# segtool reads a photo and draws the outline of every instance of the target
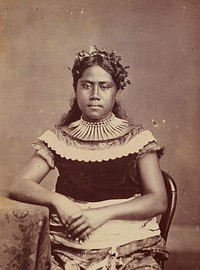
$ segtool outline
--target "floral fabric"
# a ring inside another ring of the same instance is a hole
[[[49,213],[48,208],[40,206],[18,202],[4,197],[0,197],[0,236],[0,269],[5,270],[46,270],[50,269],[50,249],[49,226]]]
[[[51,270],[59,270],[63,269],[72,270],[74,269],[79,270],[85,269],[90,270],[118,270],[151,269],[155,269],[159,270],[161,269],[158,262],[160,260],[165,260],[169,257],[165,247],[165,243],[161,236],[157,236],[149,238],[132,242],[118,247],[114,250],[111,248],[100,249],[84,250],[86,251],[67,247],[62,240],[59,242],[52,238],[52,257]]]

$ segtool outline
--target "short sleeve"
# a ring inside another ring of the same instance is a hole
[[[47,163],[51,169],[54,169],[55,167],[54,156],[52,152],[44,142],[40,140],[37,140],[36,142],[32,144],[32,145],[35,150],[35,154],[43,158]]]
[[[164,153],[165,152],[165,148],[163,145],[162,147],[155,141],[151,142],[150,142],[146,145],[139,151],[137,155],[137,159],[139,159],[145,155],[149,153],[155,152],[155,154],[156,152],[159,159],[160,159]]]

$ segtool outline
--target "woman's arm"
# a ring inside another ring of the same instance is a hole
[[[37,155],[35,153],[20,173],[14,180],[9,190],[9,194],[11,198],[21,201],[31,203],[52,207],[55,209],[61,222],[66,225],[69,216],[81,209],[74,203],[66,197],[62,195],[47,189],[41,186],[40,183],[49,172],[51,169],[45,160]]]
[[[156,153],[149,153],[144,156],[138,160],[138,164],[142,183],[142,196],[128,202],[120,204],[121,205],[111,206],[110,213],[112,219],[141,220],[153,217],[161,214],[166,211],[167,205],[167,195],[164,180],[160,168],[158,159]]]
[[[69,229],[74,235],[78,236],[83,239],[94,230],[109,220],[113,219],[126,220],[142,220],[150,218],[158,215],[166,211],[167,203],[167,196],[164,182],[156,153],[149,153],[144,156],[138,160],[138,164],[141,177],[143,193],[142,196],[139,197],[130,201],[118,204],[90,210],[85,210],[75,214],[70,217],[69,222]]]
[[[43,159],[39,156],[35,154],[32,157],[25,166],[22,170],[15,178],[9,190],[9,193],[10,197],[18,200],[30,203],[40,204],[43,205],[52,206],[53,196],[55,195],[51,191],[46,189],[39,185],[39,184],[49,172],[51,169],[45,160]]]

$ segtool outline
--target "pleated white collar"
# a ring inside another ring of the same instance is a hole
[[[113,139],[117,138],[124,135],[128,130],[129,124],[127,120],[125,120],[118,118],[113,114],[112,113],[111,117],[105,120],[97,122],[91,122],[84,120],[82,116],[79,120],[74,122],[70,124],[68,128],[69,130],[69,135],[81,140],[94,141],[101,141]]]

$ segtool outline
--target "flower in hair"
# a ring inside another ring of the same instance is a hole
[[[69,67],[69,68],[72,72],[73,76],[76,76],[80,74],[81,63],[82,64],[86,58],[92,57],[99,56],[107,60],[109,63],[113,68],[114,72],[113,76],[117,85],[119,89],[123,90],[127,86],[126,85],[131,83],[129,79],[128,78],[128,73],[126,69],[130,68],[128,67],[130,66],[124,66],[120,63],[121,59],[121,56],[117,56],[115,51],[114,50],[110,53],[109,53],[104,49],[99,50],[95,45],[91,47],[90,46],[89,52],[87,52],[83,50],[81,52],[77,53],[75,58],[73,67]]]

